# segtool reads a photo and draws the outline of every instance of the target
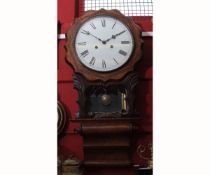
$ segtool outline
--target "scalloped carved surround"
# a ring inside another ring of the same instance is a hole
[[[84,15],[77,19],[76,20],[74,24],[69,30],[67,34],[67,38],[66,49],[67,49],[66,60],[74,69],[75,73],[79,73],[84,76],[87,80],[93,81],[98,80],[104,81],[113,80],[119,80],[123,78],[126,74],[134,70],[134,67],[136,63],[140,60],[142,53],[142,43],[141,30],[139,26],[135,24],[131,18],[126,17],[117,10],[106,10],[102,9],[98,11],[87,11]],[[76,53],[75,48],[75,39],[78,31],[82,25],[83,24],[91,18],[92,18],[98,16],[108,16],[113,17],[119,20],[124,24],[126,25],[133,35],[134,45],[132,53],[128,61],[121,67],[115,70],[108,72],[98,72],[90,69],[84,66],[79,60]]]

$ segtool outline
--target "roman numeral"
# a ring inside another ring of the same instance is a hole
[[[91,61],[89,63],[90,65],[94,65],[95,63],[95,59],[96,61],[95,57],[92,57]]]
[[[106,63],[103,59],[102,62],[102,68],[106,69],[104,68],[106,68]]]
[[[103,19],[101,20],[102,26],[103,27],[107,26],[106,25],[106,23],[105,19]]]
[[[114,24],[112,27],[112,30],[116,24],[116,20]]]
[[[82,57],[86,57],[89,53],[89,52],[90,51],[86,50],[82,52],[81,55]]]
[[[114,57],[113,59],[117,65],[118,64],[119,64]]]
[[[119,50],[119,53],[124,56],[128,55],[126,54],[128,53],[122,50]]]
[[[76,43],[79,45],[86,45],[86,42],[78,42],[80,43]]]
[[[95,25],[92,23],[90,24],[93,29],[96,29]]]
[[[129,41],[121,41],[121,44],[129,44],[131,42]]]
[[[88,35],[90,34],[89,31],[83,30],[82,29],[81,33]]]

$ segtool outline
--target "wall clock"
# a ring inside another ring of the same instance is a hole
[[[122,78],[126,73],[133,70],[134,66],[141,57],[141,33],[139,27],[135,25],[133,21],[126,17],[116,10],[108,11],[103,9],[98,11],[90,11],[86,12],[83,16],[76,20],[75,23],[68,32],[67,35],[68,40],[66,45],[67,51],[67,62],[71,64],[74,68],[76,73],[82,73],[85,78],[92,81],[97,80],[107,81],[108,80],[118,80]]]
[[[82,16],[76,20],[67,33],[66,54],[66,60],[74,69],[74,87],[78,90],[79,98],[78,96],[79,111],[76,116],[81,122],[80,132],[84,140],[84,166],[123,166],[130,165],[130,156],[129,149],[131,145],[130,140],[134,127],[133,119],[137,117],[138,113],[135,106],[135,89],[138,83],[138,77],[134,69],[141,57],[142,53],[142,45],[141,30],[130,18],[126,17],[117,10],[106,10],[102,9],[98,11],[88,11]]]

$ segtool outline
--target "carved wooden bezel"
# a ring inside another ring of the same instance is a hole
[[[84,15],[77,19],[76,20],[73,26],[68,30],[67,35],[67,42],[65,46],[66,46],[67,51],[66,55],[66,59],[69,64],[73,66],[75,73],[78,73],[82,75],[88,80],[92,81],[99,80],[105,81],[112,80],[118,80],[122,78],[129,72],[133,71],[135,65],[140,59],[142,54],[142,50],[141,47],[142,43],[141,30],[139,26],[134,23],[132,19],[124,16],[120,11],[116,10],[108,10],[100,9],[102,10],[94,11],[87,11]],[[75,39],[78,31],[82,24],[84,23],[91,18],[95,17],[97,16],[110,16],[115,18],[119,20],[125,24],[129,29],[133,35],[134,42],[134,46],[133,51],[129,59],[126,64],[125,64],[121,67],[115,70],[108,72],[100,72],[89,69],[80,62],[75,50]]]

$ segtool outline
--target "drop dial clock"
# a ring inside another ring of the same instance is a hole
[[[133,49],[133,42],[134,44],[133,38],[131,32],[126,25],[119,20],[113,17],[107,16],[98,16],[92,18],[87,21],[82,25],[80,27],[76,35],[75,45],[76,51],[77,56],[80,62],[85,66],[90,69],[101,72],[105,72],[112,71],[119,68],[125,64],[129,59],[132,53]]]
[[[66,60],[74,69],[73,81],[74,87],[78,92],[78,100],[79,110],[76,116],[81,122],[80,132],[84,140],[84,158],[83,165],[86,167],[123,167],[131,165],[130,154],[131,141],[130,139],[133,132],[134,124],[134,118],[138,116],[137,110],[135,104],[135,90],[139,81],[135,68],[142,55],[142,40],[140,27],[130,18],[123,15],[117,10],[106,10],[102,9],[97,11],[87,11],[77,19],[67,32],[66,53]]]

